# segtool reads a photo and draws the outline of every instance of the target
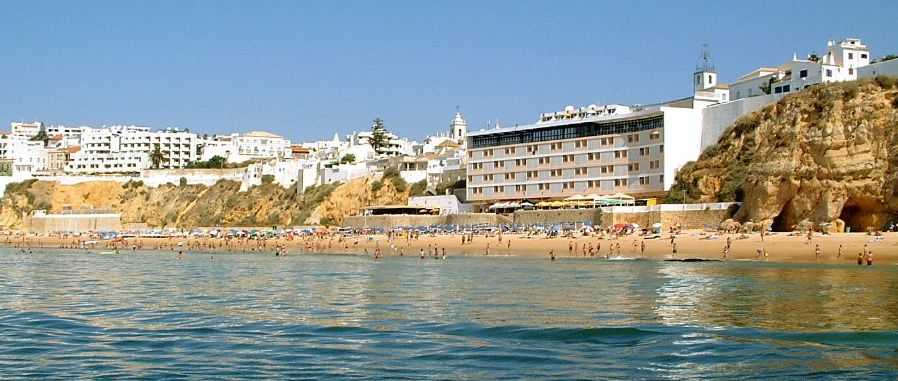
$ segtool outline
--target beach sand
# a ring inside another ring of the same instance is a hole
[[[678,254],[673,256],[670,235],[666,234],[654,239],[632,236],[604,239],[598,237],[548,238],[541,236],[530,237],[503,233],[501,243],[498,236],[475,236],[472,242],[462,245],[461,235],[421,236],[417,239],[396,238],[392,245],[384,235],[345,237],[341,243],[334,239],[268,239],[260,250],[260,240],[233,240],[229,249],[220,239],[156,238],[135,238],[116,243],[117,247],[127,249],[137,246],[142,250],[157,250],[177,253],[182,250],[187,254],[200,251],[235,252],[275,252],[277,246],[283,245],[290,255],[312,252],[366,255],[373,255],[376,248],[380,248],[384,256],[399,255],[401,249],[405,256],[418,256],[422,248],[427,251],[428,247],[445,248],[449,256],[485,256],[489,244],[489,255],[496,256],[534,257],[548,259],[550,250],[559,258],[589,258],[589,254],[584,255],[583,245],[592,243],[594,248],[602,247],[593,255],[603,259],[618,242],[621,248],[610,253],[611,257],[666,259],[679,258],[722,259],[728,236],[732,240],[727,260],[758,260],[759,247],[769,255],[760,259],[781,262],[836,262],[855,263],[865,244],[874,253],[874,264],[898,263],[898,233],[885,233],[879,238],[862,233],[837,233],[829,235],[815,234],[809,244],[805,235],[791,235],[787,232],[764,236],[764,243],[757,232],[744,239],[738,234],[721,235],[715,239],[707,239],[708,235],[698,230],[683,232],[675,237]],[[87,238],[33,237],[0,238],[0,246],[53,248],[70,247]],[[96,245],[97,249],[109,248],[113,241],[104,239]],[[814,257],[817,244],[820,248],[819,259]],[[841,258],[836,258],[841,244],[843,254]],[[644,241],[645,251],[640,250]],[[571,244],[575,250],[568,250]]]

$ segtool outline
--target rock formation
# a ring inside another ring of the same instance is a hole
[[[788,230],[805,219],[817,224],[829,223],[840,219],[853,230],[872,228],[879,229],[893,220],[898,208],[898,101],[895,77],[879,77],[874,80],[819,85],[785,97],[778,102],[737,120],[723,135],[716,145],[709,147],[697,161],[685,165],[677,175],[673,192],[686,191],[690,199],[697,202],[740,201],[744,203],[735,218],[743,222],[750,221],[779,230]]]

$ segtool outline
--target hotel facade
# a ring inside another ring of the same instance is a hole
[[[666,106],[638,107],[610,113],[606,112],[575,119],[541,117],[540,122],[532,125],[468,132],[467,195],[468,202],[484,206],[493,202],[517,200],[558,200],[577,194],[605,194],[624,193],[637,197],[659,197],[672,185],[677,168],[700,155],[701,111],[685,104],[683,108]]]

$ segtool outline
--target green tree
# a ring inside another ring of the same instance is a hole
[[[43,122],[39,122],[39,130],[37,134],[29,140],[34,141],[40,141],[44,142],[45,147],[49,139]]]
[[[225,160],[222,156],[215,155],[207,161],[207,167],[205,168],[224,168],[225,164]]]
[[[371,136],[368,142],[372,147],[376,153],[382,153],[383,148],[387,147],[388,141],[387,131],[383,122],[380,118],[376,118],[372,127]]]
[[[351,164],[355,162],[356,158],[354,154],[346,154],[340,159],[340,163],[343,164]]]
[[[266,174],[261,177],[261,183],[264,184],[270,184],[274,182],[275,178],[275,176],[270,174]]]
[[[181,177],[179,180],[179,186],[182,188],[187,186],[188,182],[188,181],[185,177]]]
[[[156,144],[154,150],[150,153],[149,157],[152,163],[154,169],[159,169],[161,164],[164,157],[163,153],[162,153],[160,145]]]
[[[885,56],[879,61],[882,62],[892,60],[898,58],[898,55],[893,54],[889,54]]]

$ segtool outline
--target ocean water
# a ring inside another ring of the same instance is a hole
[[[675,263],[649,260],[615,261],[564,259],[554,263],[542,259],[457,257],[442,260],[390,257],[377,262],[367,257],[331,255],[293,255],[284,259],[262,254],[190,254],[180,262],[169,252],[139,252],[113,256],[61,250],[34,251],[0,250],[0,379],[374,379],[790,379],[825,378],[898,379],[898,265],[867,266],[741,262],[715,263]]]

